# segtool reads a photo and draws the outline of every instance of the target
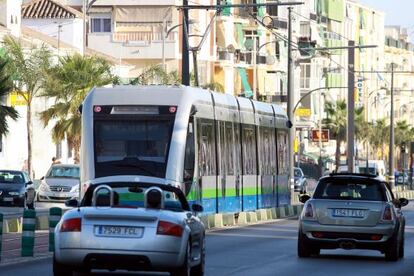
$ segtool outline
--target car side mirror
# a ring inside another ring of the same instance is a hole
[[[66,207],[71,207],[75,208],[78,207],[79,202],[78,201],[77,199],[70,199],[66,201],[65,204]]]
[[[400,207],[403,207],[408,205],[409,204],[409,200],[405,198],[401,198],[397,200],[398,203]]]
[[[42,180],[46,179],[45,178],[45,176],[43,176],[39,179]]]
[[[26,187],[33,184],[33,182],[31,181],[29,181],[26,183],[25,184]]]
[[[192,211],[198,213],[204,212],[203,211],[203,207],[201,205],[197,204],[193,204],[192,207]]]
[[[305,194],[303,196],[302,194],[299,198],[299,201],[302,203],[306,203],[311,197],[309,195]]]

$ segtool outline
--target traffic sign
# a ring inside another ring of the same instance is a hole
[[[322,136],[320,136],[319,131],[318,129],[315,129],[311,130],[311,138],[313,142],[319,142],[321,138],[321,142],[329,142],[329,130],[327,129],[322,129]]]
[[[296,116],[301,117],[310,117],[311,115],[311,109],[305,108],[298,108],[297,110],[296,108],[295,114]]]

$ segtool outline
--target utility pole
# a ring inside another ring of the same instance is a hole
[[[293,111],[294,105],[294,63],[292,53],[292,34],[293,30],[292,21],[292,7],[288,7],[288,67],[287,77],[288,85],[288,96],[287,109],[288,117],[291,123],[291,127],[289,131],[289,186],[293,185],[294,169],[294,145],[296,128],[295,125],[295,119]]]
[[[183,9],[182,35],[182,84],[188,86],[190,85],[190,81],[189,62],[189,55],[188,34],[189,30],[188,28],[189,10],[187,9]],[[188,4],[188,0],[183,0],[183,6],[187,6]]]
[[[253,100],[257,100],[257,42],[258,36],[255,34],[254,33],[252,38],[253,42],[253,52],[252,56],[253,62]]]
[[[82,52],[82,56],[85,56],[86,48],[87,30],[86,25],[87,27],[86,20],[86,16],[87,10],[86,12],[87,6],[87,1],[89,0],[83,0],[83,9],[82,7],[83,15],[83,37]]]
[[[350,40],[348,43],[349,48],[348,51],[348,101],[347,105],[348,109],[347,124],[347,160],[348,170],[350,173],[354,173],[355,159],[354,144],[355,140],[355,124],[354,119],[355,113],[354,115],[355,103],[355,93],[354,89],[355,85],[355,69],[354,65],[355,61],[355,42]]]
[[[395,186],[394,171],[394,145],[395,143],[394,138],[395,140],[394,133],[394,63],[391,63],[391,87],[390,91],[391,103],[390,102],[391,107],[390,126],[390,134],[389,155],[389,183],[392,190]]]
[[[58,26],[58,44],[57,49],[58,47],[57,51],[58,49],[58,59],[60,56],[60,35],[62,27],[62,26],[60,23]]]
[[[166,23],[166,19],[164,18],[162,26],[162,33],[161,31],[162,39],[162,65],[164,70],[166,71],[166,67],[165,52],[165,43],[166,37],[165,31],[166,33],[166,28],[167,24]]]

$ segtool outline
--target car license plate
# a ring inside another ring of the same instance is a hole
[[[3,198],[3,201],[8,202],[12,202],[13,200],[13,198],[11,197],[7,197]]]
[[[336,217],[348,217],[359,218],[363,218],[365,215],[365,210],[355,209],[333,209],[333,216]]]
[[[141,227],[118,226],[105,226],[99,225],[101,226],[95,226],[95,235],[99,236],[116,237],[124,237],[137,238],[141,238],[143,234],[143,228]]]

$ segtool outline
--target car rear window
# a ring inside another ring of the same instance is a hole
[[[385,201],[384,191],[380,182],[374,181],[361,180],[345,179],[328,179],[319,182],[314,194],[312,198],[319,199],[325,199],[348,200],[355,200],[378,201]]]

